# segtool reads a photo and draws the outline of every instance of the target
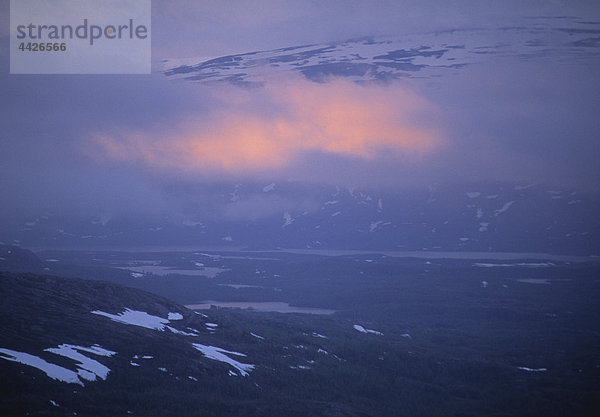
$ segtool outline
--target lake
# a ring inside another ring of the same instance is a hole
[[[215,301],[208,300],[210,301],[203,301],[197,304],[186,305],[186,307],[192,310],[206,310],[214,306],[222,308],[231,308],[246,309],[261,312],[297,313],[327,315],[337,312],[334,310],[318,308],[304,307],[291,306],[287,303],[283,302],[237,302]]]

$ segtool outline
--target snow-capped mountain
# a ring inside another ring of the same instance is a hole
[[[357,81],[402,79],[407,77],[424,78],[438,77],[472,64],[500,57],[513,57],[522,60],[532,59],[553,62],[588,59],[597,59],[600,55],[600,24],[573,17],[523,19],[522,25],[506,27],[462,29],[384,38],[367,37],[339,42],[294,46],[266,51],[257,51],[211,58],[166,59],[162,61],[165,75],[170,78],[205,83],[228,82],[240,85],[260,85],[271,77],[277,77],[283,74],[300,74],[313,81],[321,81],[331,76],[344,77]]]

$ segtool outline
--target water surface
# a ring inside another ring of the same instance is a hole
[[[187,308],[194,310],[205,310],[209,309],[213,306],[224,308],[233,308],[253,310],[259,312],[299,313],[327,315],[335,313],[335,310],[316,308],[291,306],[287,303],[283,302],[238,302],[216,301],[212,301],[203,301],[197,304],[186,305]]]

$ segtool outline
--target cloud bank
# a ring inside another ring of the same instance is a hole
[[[238,174],[284,170],[297,162],[300,156],[315,152],[339,157],[373,161],[383,154],[410,155],[430,152],[442,144],[442,135],[433,123],[436,108],[421,96],[397,85],[359,85],[349,81],[337,79],[326,83],[318,83],[297,79],[292,82],[282,81],[268,84],[265,88],[246,90],[230,86],[226,92],[218,90],[219,102],[217,109],[207,114],[191,115],[177,125],[158,131],[149,129],[112,133],[98,132],[91,138],[105,157],[122,161],[135,161],[154,167],[179,170],[192,173],[203,172],[220,172]]]

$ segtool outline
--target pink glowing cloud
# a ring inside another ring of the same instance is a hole
[[[441,144],[440,132],[423,121],[436,110],[431,104],[417,94],[393,85],[358,85],[350,81],[334,80],[322,84],[299,80],[295,82],[272,83],[261,89],[249,90],[232,89],[218,92],[219,110],[211,114],[185,121],[162,131],[121,132],[115,135],[97,134],[94,139],[108,157],[119,160],[138,161],[157,167],[177,168],[189,171],[222,171],[230,173],[276,170],[289,166],[302,154],[317,152],[345,157],[373,160],[383,153],[410,154],[430,152]]]

